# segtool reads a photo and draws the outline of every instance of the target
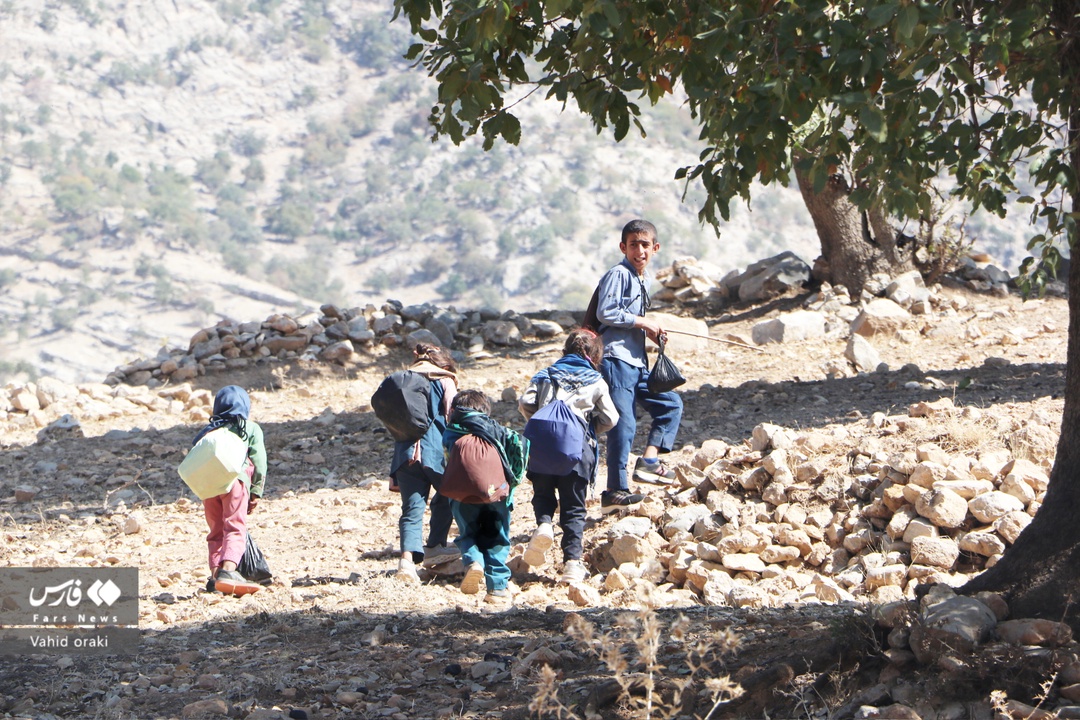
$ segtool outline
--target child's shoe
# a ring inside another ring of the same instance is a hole
[[[415,564],[411,558],[405,557],[400,557],[398,567],[395,576],[398,580],[410,584],[420,584],[421,581],[417,572]]]
[[[633,476],[634,481],[662,485],[670,485],[674,483],[676,479],[676,475],[673,469],[670,468],[657,459],[653,459],[651,462],[640,456],[636,461]]]
[[[534,533],[523,555],[524,562],[533,567],[538,567],[543,565],[546,560],[546,551],[553,545],[553,527],[551,523],[541,523]]]
[[[563,584],[572,584],[584,581],[589,575],[587,568],[581,560],[569,560],[564,563],[563,571],[558,581]]]
[[[485,602],[489,604],[501,607],[507,607],[512,604],[513,594],[509,588],[503,588],[488,591],[485,597]]]
[[[474,562],[467,567],[465,574],[460,586],[461,591],[465,594],[477,594],[484,580],[484,571],[482,566],[479,562]]]
[[[222,569],[218,573],[215,579],[215,590],[224,594],[229,594],[239,596],[254,593],[261,589],[261,586],[257,583],[247,580],[236,571]]]
[[[423,568],[432,568],[444,565],[460,558],[461,556],[460,551],[456,546],[449,544],[443,544],[424,548]]]
[[[631,493],[626,490],[618,489],[620,490],[607,490],[602,493],[601,498],[601,510],[602,514],[609,514],[625,510],[631,506],[640,503],[644,500],[644,496],[636,493]]]

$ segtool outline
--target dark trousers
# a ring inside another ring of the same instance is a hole
[[[534,492],[532,503],[537,524],[544,523],[552,523],[556,507],[559,506],[559,525],[562,530],[562,548],[564,561],[581,559],[583,548],[583,532],[587,515],[586,502],[588,482],[574,473],[562,476],[534,473],[528,473]]]

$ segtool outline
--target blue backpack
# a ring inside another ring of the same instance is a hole
[[[558,385],[552,380],[552,399],[541,407],[527,422],[522,434],[529,441],[528,470],[535,473],[563,476],[569,474],[582,459],[588,431],[585,422],[575,414],[567,403],[557,397]]]

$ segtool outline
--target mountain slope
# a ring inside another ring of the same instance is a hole
[[[774,188],[755,193],[753,208],[737,207],[719,239],[695,220],[703,193],[672,181],[676,169],[694,162],[700,149],[688,111],[672,102],[646,111],[643,121],[650,135],[617,143],[596,135],[585,119],[535,95],[521,104],[523,143],[484,153],[477,142],[431,144],[426,119],[434,94],[431,82],[400,58],[410,41],[405,26],[390,22],[390,3],[340,0],[118,0],[50,2],[8,0],[0,8],[0,375],[47,373],[70,380],[99,379],[119,363],[152,353],[163,343],[182,346],[195,331],[222,317],[247,319],[308,309],[328,301],[352,307],[393,297],[411,303],[435,300],[466,306],[583,308],[596,276],[619,258],[616,233],[630,217],[647,216],[661,228],[661,263],[687,253],[732,270],[789,248],[810,262],[817,253],[816,236],[796,189]],[[1024,232],[995,224],[997,247],[1015,247]]]

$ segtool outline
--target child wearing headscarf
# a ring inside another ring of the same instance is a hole
[[[267,465],[267,455],[261,427],[249,418],[251,401],[247,392],[239,386],[230,385],[220,389],[216,394],[211,418],[208,423],[193,439],[192,446],[208,433],[219,428],[227,428],[247,443],[248,453],[244,466],[244,472],[226,493],[203,500],[204,514],[210,531],[207,536],[209,563],[211,576],[206,588],[228,594],[242,595],[256,592],[261,586],[257,583],[246,580],[236,569],[245,552],[247,536],[247,515],[254,511],[263,494]]]

